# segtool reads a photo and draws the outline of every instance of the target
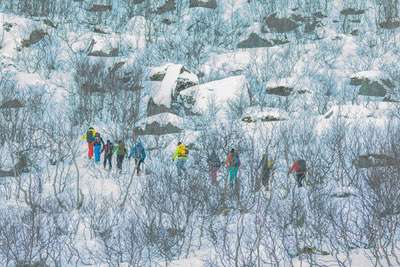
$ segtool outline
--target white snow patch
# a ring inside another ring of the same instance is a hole
[[[191,108],[194,112],[202,114],[206,112],[210,104],[214,104],[218,107],[226,108],[228,103],[231,101],[239,99],[240,97],[244,97],[244,101],[248,103],[250,102],[248,93],[247,88],[247,81],[244,75],[239,75],[199,85],[191,87],[180,92],[182,96],[194,99],[194,106]]]
[[[165,76],[161,84],[161,86],[159,90],[154,94],[153,99],[155,103],[159,105],[163,105],[169,108],[171,107],[172,96],[173,96],[175,88],[176,88],[177,80],[182,68],[182,65],[176,64],[171,64],[167,69]]]

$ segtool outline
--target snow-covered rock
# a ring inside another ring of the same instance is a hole
[[[174,114],[170,113],[163,113],[148,117],[138,122],[138,126],[134,128],[134,132],[136,136],[145,135],[164,135],[169,134],[178,133],[182,132],[183,127],[183,123],[184,123],[182,118]]]
[[[391,80],[385,74],[380,71],[373,70],[371,71],[366,71],[355,73],[351,78],[350,84],[356,86],[360,86],[358,93],[359,95],[379,97],[384,97],[388,95],[395,86]]]
[[[267,82],[266,86],[266,90],[267,94],[275,95],[280,96],[288,96],[294,93],[300,94],[304,94],[308,91],[303,89],[298,88],[297,90],[298,85],[295,79],[290,77],[291,78],[287,78],[275,80],[271,80]]]
[[[271,40],[264,39],[257,34],[255,33],[251,33],[248,38],[239,42],[237,46],[239,48],[250,48],[269,47],[285,44],[289,42],[288,40],[271,39]]]
[[[197,85],[199,82],[198,77],[185,68],[183,65],[177,64],[167,64],[161,67],[153,68],[150,72],[149,79],[153,81],[161,81],[161,85],[157,88],[153,88],[150,101],[148,103],[148,108],[147,108],[149,116],[164,112],[174,112],[173,105],[176,101],[181,91],[187,88]]]
[[[214,104],[216,107],[226,111],[230,102],[241,99],[248,104],[250,101],[248,91],[248,85],[245,76],[239,75],[240,76],[235,76],[191,87],[180,92],[180,100],[186,108],[197,114],[203,114],[207,111],[210,104]]]
[[[289,119],[289,115],[286,111],[276,108],[267,108],[251,107],[245,110],[243,117],[242,115],[242,121],[249,123],[258,122],[263,122],[280,121],[284,121]]]

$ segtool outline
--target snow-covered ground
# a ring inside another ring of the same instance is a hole
[[[149,1],[22,1],[4,0],[0,5],[0,266],[375,266],[399,266],[400,177],[399,124],[400,117],[399,34],[398,2],[394,1],[267,1],[225,0]],[[112,171],[103,168],[103,160],[96,164],[87,158],[87,144],[81,137],[91,125],[99,132],[104,140],[124,141],[128,152],[137,138],[145,145],[146,159],[140,176],[136,174],[134,159],[125,159],[122,172],[117,169],[114,155]],[[241,158],[237,189],[229,185],[225,157],[233,147]],[[185,174],[179,176],[172,156],[180,140],[189,148]],[[287,172],[295,159],[305,159],[307,163],[305,186],[298,189],[294,175]],[[262,158],[266,156],[275,163],[270,171],[269,190],[260,185],[264,172]],[[215,182],[211,182],[209,165],[212,151],[221,163]],[[250,48],[239,48],[239,43],[254,33],[265,42],[246,45]]]

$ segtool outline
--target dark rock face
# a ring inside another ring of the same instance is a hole
[[[367,96],[380,97],[384,97],[386,96],[388,92],[387,88],[395,88],[394,84],[390,80],[386,79],[381,79],[377,81],[371,80],[367,78],[362,78],[355,77],[351,78],[350,84],[356,86],[360,86],[358,94],[360,95]]]
[[[293,31],[301,25],[297,23],[297,22],[290,18],[280,18],[276,17],[276,13],[268,16],[264,19],[266,24],[270,31],[278,33],[285,33]]]
[[[391,19],[393,20],[389,20],[379,23],[379,26],[384,29],[390,30],[395,29],[400,27],[400,20],[395,20]]]
[[[93,12],[101,12],[112,11],[112,5],[98,4],[93,4],[88,10],[88,11]]]
[[[190,4],[189,8],[201,7],[203,8],[216,9],[217,7],[217,1],[215,0],[202,1],[200,0],[190,0]]]
[[[158,7],[156,13],[160,15],[168,12],[173,11],[176,9],[176,4],[175,0],[167,0],[163,6]]]
[[[148,124],[146,125],[144,129],[143,129],[139,127],[134,128],[134,134],[138,136],[149,135],[157,135],[157,136],[169,134],[179,133],[183,131],[183,130],[175,126],[170,123],[168,123],[165,125],[161,125],[157,122],[152,122],[154,123]]]
[[[151,97],[150,99],[147,106],[147,112],[146,110],[147,116],[151,116],[163,113],[175,113],[173,109],[171,108],[169,108],[163,105],[157,105]]]
[[[31,32],[29,39],[26,39],[22,40],[22,47],[29,47],[32,45],[37,43],[43,39],[47,34],[45,31],[38,29],[40,30],[35,30]]]
[[[276,86],[278,87],[273,87],[267,88],[267,94],[270,94],[279,96],[283,96],[287,97],[288,96],[292,93],[294,89],[290,87],[280,86]]]
[[[21,101],[17,99],[14,99],[3,102],[0,106],[0,109],[16,109],[25,107],[25,104]]]
[[[251,33],[249,37],[245,40],[241,42],[236,46],[239,48],[252,48],[267,47],[271,47],[288,43],[290,41],[284,40],[280,40],[276,39],[270,40],[271,41],[262,38],[258,35],[255,33]]]
[[[93,51],[88,54],[89,56],[104,57],[117,57],[119,54],[119,50],[118,48],[114,48],[109,51],[110,52],[100,51]]]
[[[353,165],[357,168],[365,168],[382,167],[395,166],[400,164],[400,160],[396,159],[393,157],[383,154],[369,154],[365,155],[360,155],[357,159],[353,160]]]
[[[347,8],[340,11],[341,15],[347,16],[352,15],[361,15],[365,13],[365,10],[351,8]]]

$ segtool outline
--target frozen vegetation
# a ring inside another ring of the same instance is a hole
[[[37,0],[2,0],[0,4],[0,266],[38,267],[43,266],[307,266],[400,266],[400,21],[398,0]],[[92,126],[105,140],[125,142],[127,150],[138,140],[144,145],[146,156],[140,175],[136,172],[134,158],[123,160],[122,171],[115,168],[117,155],[112,158],[113,169],[103,168],[103,154],[99,163],[88,159],[87,129]],[[234,186],[228,184],[227,154],[233,148],[240,157],[239,174]],[[179,176],[173,156],[179,140],[190,150],[185,163],[186,171]],[[304,186],[299,188],[296,175],[288,172],[294,160],[304,159],[307,165]],[[265,155],[272,163],[267,184],[263,184]],[[209,159],[212,153],[220,165],[214,179]]]

